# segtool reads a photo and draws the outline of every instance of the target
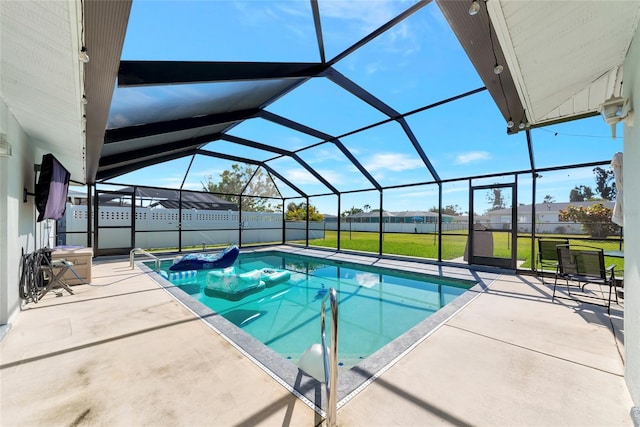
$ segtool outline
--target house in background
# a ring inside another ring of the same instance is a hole
[[[403,211],[399,212],[383,211],[383,222],[392,223],[438,223],[438,213],[429,211]],[[372,211],[370,212],[361,212],[349,215],[345,218],[346,222],[365,223],[380,223],[380,211]],[[442,223],[452,223],[456,217],[452,215],[442,214]]]
[[[580,202],[540,203],[535,205],[536,233],[563,234],[584,234],[585,232],[581,223],[562,221],[560,218],[560,212],[567,209],[570,206],[587,208],[600,203],[609,209],[613,209],[615,203],[608,201],[586,201]],[[511,218],[511,209],[499,209],[491,211],[486,214],[489,220],[490,228],[510,228]],[[532,221],[532,205],[521,205],[517,207],[517,230],[520,232],[530,233]]]
[[[171,209],[178,209],[181,201],[182,203],[182,209],[221,210],[225,211],[229,210],[234,211],[238,211],[238,205],[211,193],[183,191],[181,195],[179,191],[171,189],[166,189],[146,187],[125,187],[117,191],[120,193],[131,195],[135,194],[136,202],[136,206],[140,206]],[[100,196],[100,204],[110,204],[112,200],[119,199],[118,195],[111,195],[108,193]]]

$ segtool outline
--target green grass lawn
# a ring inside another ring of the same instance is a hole
[[[417,234],[385,233],[383,240],[383,253],[434,259],[438,259],[438,246],[437,235],[423,234]],[[365,232],[342,232],[341,249],[378,253],[378,234]],[[442,238],[442,260],[452,260],[463,256],[467,239],[466,235],[443,233]],[[520,234],[518,239],[517,250],[517,259],[524,262],[520,268],[524,269],[531,269],[531,244],[530,235]],[[543,237],[565,237],[569,239],[570,244],[591,246],[601,248],[605,250],[619,250],[619,242],[615,240],[586,241],[570,236],[553,235]],[[511,255],[510,243],[510,233],[493,233],[494,241],[494,256],[507,258]],[[325,239],[314,239],[309,241],[310,246],[337,248],[337,231],[325,231]],[[616,271],[621,273],[624,269],[624,260],[620,258],[605,257],[605,265],[616,264]]]

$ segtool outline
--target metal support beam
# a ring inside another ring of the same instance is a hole
[[[195,149],[190,149],[186,151],[174,152],[169,154],[150,157],[142,160],[120,165],[115,165],[111,166],[107,165],[100,168],[96,176],[96,181],[104,181],[142,168],[164,162],[173,160],[194,154]]]
[[[160,163],[164,161],[165,156],[172,154],[180,154],[176,157],[181,157],[193,154],[199,145],[196,141],[186,140],[148,147],[122,153],[113,154],[101,158],[99,167],[100,171],[104,171],[114,167],[124,166],[134,164],[141,164],[147,160],[156,160],[152,163]]]
[[[326,77],[337,85],[384,114],[391,118],[396,119],[402,115],[397,111],[345,76],[333,68],[329,68],[326,72]]]
[[[531,133],[530,129],[526,129],[526,137],[529,157],[531,170],[535,173],[535,160],[533,152],[532,139]]]
[[[367,43],[413,14],[431,2],[431,0],[421,0],[402,13],[381,26],[345,50],[329,61],[329,65],[333,65]]]
[[[205,150],[197,150],[197,154],[224,159],[236,162],[251,164],[263,167],[267,171],[282,181],[291,188],[297,192],[300,196],[308,197],[306,193],[301,190],[280,174],[267,165],[263,162],[245,158],[226,154],[210,152]]]
[[[87,184],[86,189],[87,187],[87,247],[93,247],[93,225],[92,221],[93,215],[93,196],[96,190],[96,186],[94,182],[94,184]]]
[[[352,163],[367,179],[377,190],[381,191],[383,189],[380,185],[373,177],[342,143],[342,142],[337,139],[332,141],[336,146]]]
[[[341,194],[338,194],[337,213],[337,226],[336,241],[337,239],[336,250],[338,250],[339,251],[341,246],[340,242],[341,236],[341,198]]]
[[[288,186],[294,190],[300,195],[304,197],[309,197],[307,194],[292,183],[268,165],[263,163],[262,166],[263,167],[270,173],[275,176],[282,181]]]
[[[417,153],[435,180],[440,181],[439,176],[418,141],[403,115],[343,75],[333,68],[327,69],[326,77],[330,80],[350,93],[399,123],[412,144]]]
[[[242,248],[242,232],[243,228],[242,213],[242,194],[238,195],[238,246]]]
[[[330,190],[335,194],[339,194],[339,191],[324,178],[313,168],[309,165],[302,159],[298,155],[294,153],[291,157],[295,160],[304,168],[309,172],[317,179],[321,182]]]
[[[220,153],[212,152],[205,150],[196,150],[195,154],[212,157],[219,158],[235,162],[255,165],[262,166],[262,162],[252,159],[231,155]]]
[[[198,61],[121,61],[118,73],[118,87],[125,87],[155,85],[184,84],[247,80],[286,79],[294,79],[312,77],[325,70],[325,65],[318,63],[259,62],[220,62]]]
[[[306,234],[305,246],[308,247],[309,245],[309,225],[310,221],[309,216],[309,197],[307,196],[305,200],[306,200],[306,222],[305,227],[306,225],[306,231],[305,236]]]
[[[314,20],[314,24],[318,46],[321,62],[323,65],[326,61],[325,53],[322,34],[321,22],[318,4],[318,0],[311,0],[311,4],[312,12]]]
[[[188,130],[205,127],[228,124],[227,128],[237,122],[256,117],[260,110],[257,108],[248,109],[231,112],[227,112],[195,117],[191,117],[179,119],[112,129],[105,130],[105,144],[117,142],[163,134]]]
[[[383,192],[384,191],[380,190],[379,195],[380,217],[379,215],[380,220],[379,229],[379,247],[378,254],[382,256],[383,250],[384,227],[383,225],[384,215],[383,217],[384,212],[383,207]]]
[[[439,187],[438,196],[438,207],[439,205],[438,220],[438,261],[441,262],[442,260],[442,219],[443,205],[442,207],[443,199],[443,192],[442,183],[438,183],[438,189]]]
[[[230,135],[222,135],[220,139],[240,145],[258,149],[290,157],[298,163],[335,194],[340,192],[309,165],[295,153],[291,151],[245,139]]]
[[[431,174],[435,181],[440,182],[441,180],[438,174],[428,158],[422,147],[413,133],[411,129],[408,124],[404,118],[399,118],[398,121],[402,127],[418,154],[421,159]]]
[[[335,137],[302,124],[286,118],[264,110],[259,112],[259,117],[277,124],[297,131],[314,137],[324,141],[332,141]]]
[[[279,154],[283,156],[291,156],[292,152],[288,150],[261,143],[243,138],[226,134],[220,135],[220,140],[222,140],[247,147],[253,148],[273,153]]]
[[[260,117],[275,123],[323,140],[329,142],[333,142],[352,163],[369,181],[376,189],[381,190],[381,186],[377,182],[341,142],[334,137],[301,124],[269,112],[265,111],[260,111]]]

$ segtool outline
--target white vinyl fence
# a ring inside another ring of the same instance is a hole
[[[99,228],[98,243],[100,249],[119,248],[133,246],[147,249],[160,248],[177,248],[179,241],[179,230],[182,229],[182,247],[189,247],[205,245],[234,244],[239,243],[239,229],[242,229],[242,244],[250,244],[272,242],[281,242],[283,237],[282,222],[282,214],[263,212],[243,212],[241,220],[237,211],[182,209],[182,221],[180,225],[178,209],[152,208],[135,208],[135,242],[131,242],[131,207],[102,206],[99,210],[98,224]],[[86,245],[87,215],[87,207],[83,205],[74,205],[68,204],[65,215],[58,223],[58,244],[71,245]],[[286,240],[306,240],[306,222],[286,222]],[[324,237],[324,222],[313,222],[309,224],[311,239]]]

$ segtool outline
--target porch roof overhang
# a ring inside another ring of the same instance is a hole
[[[623,63],[640,18],[640,1],[595,1],[581,2],[563,1],[531,2],[504,0],[479,1],[481,8],[478,14],[471,16],[468,11],[471,1],[458,1],[438,0],[438,4],[502,113],[506,121],[511,118],[515,123],[510,133],[531,127],[537,127],[599,114],[600,104],[611,97],[620,96],[623,82]],[[506,69],[498,76],[493,72],[495,60]],[[494,38],[492,43],[489,34]]]
[[[27,136],[36,156],[51,152],[71,174],[71,179],[78,183],[93,182],[104,140],[104,135],[132,0],[115,1],[57,1],[53,2],[31,1],[0,1],[0,24],[2,44],[0,83],[2,100]],[[89,62],[84,63],[78,59],[83,46],[88,50]],[[3,132],[8,132],[8,124],[3,120],[1,126]],[[88,103],[83,105],[83,94]]]

